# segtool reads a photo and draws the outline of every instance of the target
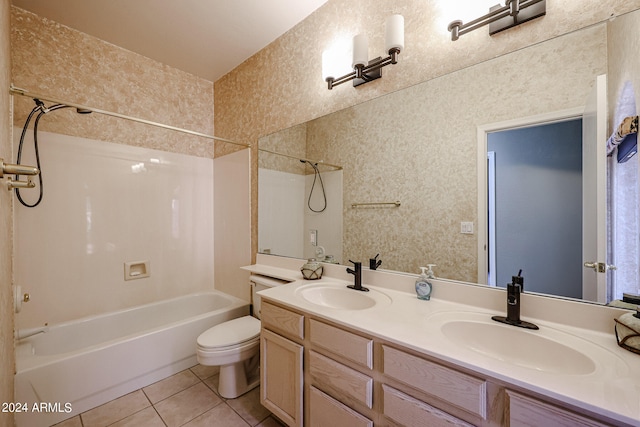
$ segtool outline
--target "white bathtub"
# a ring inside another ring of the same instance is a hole
[[[196,338],[200,333],[217,324],[249,313],[249,306],[247,302],[221,292],[213,291],[185,296],[120,311],[49,326],[48,331],[19,340],[16,344],[15,402],[28,410],[15,415],[18,427],[47,426],[73,416],[195,365]],[[33,405],[46,403],[42,412],[33,412]]]

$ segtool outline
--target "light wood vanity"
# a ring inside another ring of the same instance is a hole
[[[391,273],[364,271],[363,281],[372,291],[367,294],[385,295],[377,307],[350,310],[325,308],[316,301],[305,300],[304,292],[318,282],[303,281],[298,269],[304,261],[262,255],[258,264],[242,268],[254,273],[292,282],[261,292],[261,402],[288,426],[421,426],[545,426],[640,426],[640,357],[617,346],[612,324],[619,312],[605,307],[526,295],[522,315],[535,321],[547,337],[574,336],[572,344],[585,343],[580,350],[596,363],[594,371],[573,369],[577,360],[559,362],[552,358],[547,371],[540,371],[518,361],[483,356],[447,340],[439,331],[443,320],[466,312],[467,319],[489,319],[505,310],[505,291],[447,281],[434,281],[434,297],[428,302],[418,300],[411,291],[415,277]],[[343,287],[352,280],[343,266],[326,265],[323,280]],[[536,352],[536,346],[527,346],[526,352]]]
[[[584,410],[537,394],[530,391],[433,358],[378,337],[370,336],[321,318],[305,311],[282,305],[263,296],[262,309],[261,361],[261,400],[263,405],[289,426],[417,426],[596,426],[625,425],[595,414],[586,414]]]

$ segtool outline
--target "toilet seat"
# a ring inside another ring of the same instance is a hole
[[[261,323],[259,320],[251,316],[244,316],[223,323],[215,326],[202,333],[197,339],[198,348],[207,351],[224,351],[253,345],[259,339]]]

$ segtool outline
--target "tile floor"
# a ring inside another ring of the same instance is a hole
[[[209,426],[224,427],[282,427],[284,426],[259,403],[259,387],[235,399],[224,399],[217,394],[218,368],[197,365],[191,368],[83,413],[56,425],[56,427],[89,427],[108,426],[121,427],[125,426],[140,427],[176,427],[180,426],[191,427]]]

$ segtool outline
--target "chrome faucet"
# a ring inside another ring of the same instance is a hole
[[[532,323],[521,320],[520,317],[521,293],[523,292],[523,277],[521,276],[522,270],[520,270],[517,276],[512,276],[512,283],[507,284],[507,316],[493,316],[492,319],[496,321],[511,325],[536,330],[540,328]]]
[[[354,269],[348,268],[346,269],[347,273],[354,275],[354,285],[348,285],[347,287],[355,290],[368,292],[370,290],[367,288],[362,286],[362,267],[361,262],[355,262],[350,260],[348,261],[354,264]]]

